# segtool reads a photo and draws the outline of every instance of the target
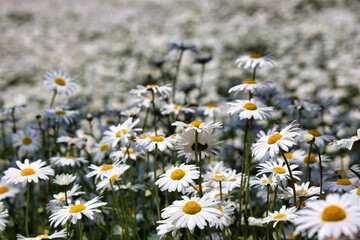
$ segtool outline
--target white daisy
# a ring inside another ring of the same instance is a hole
[[[317,239],[322,240],[333,238],[340,238],[341,235],[347,236],[351,239],[355,239],[355,235],[359,232],[360,224],[359,217],[360,219],[360,206],[357,198],[348,194],[343,194],[342,196],[335,194],[328,194],[325,200],[312,201],[307,203],[307,207],[298,211],[299,217],[295,221],[296,226],[295,235],[300,233],[307,232],[307,237],[312,238],[317,233]]]
[[[17,239],[18,240],[31,240],[54,239],[62,239],[66,238],[66,229],[64,229],[58,232],[56,230],[54,233],[49,235],[50,234],[40,234],[35,237],[25,237],[19,234],[16,235]]]
[[[282,208],[278,211],[273,212],[275,213],[269,213],[269,215],[263,219],[262,223],[264,223],[275,222],[273,226],[275,228],[278,222],[283,221],[288,221],[292,222],[299,217],[298,216],[295,212],[297,211],[296,207],[286,208],[286,206],[282,206]]]
[[[300,167],[301,166],[307,167],[308,162],[309,163],[309,167],[312,168],[319,168],[319,160],[318,155],[314,156],[316,155],[311,154],[309,159],[308,153],[304,153],[303,158],[304,159],[297,159],[293,162],[299,163]],[[331,159],[326,155],[321,155],[321,158],[322,166],[325,167],[329,164],[328,163]]]
[[[301,135],[302,136],[306,133],[313,135],[315,138],[315,142],[316,146],[320,148],[324,148],[325,146],[325,142],[329,142],[335,140],[335,137],[334,137],[330,135],[324,135],[320,133],[320,132],[315,129],[311,129],[306,131],[301,131],[299,132]],[[298,141],[304,141],[302,137],[298,139],[300,140]]]
[[[167,115],[171,114],[178,115],[181,113],[194,113],[195,111],[193,109],[186,107],[182,105],[179,105],[171,103],[172,104],[165,104],[161,109],[161,114],[163,115]]]
[[[140,119],[137,119],[133,121],[133,118],[129,117],[126,121],[121,124],[119,124],[116,126],[110,126],[109,130],[104,131],[104,136],[102,142],[104,143],[108,143],[112,145],[112,147],[115,147],[118,143],[120,140],[124,146],[125,145],[129,142],[129,138],[133,135],[135,131],[139,131],[142,129],[134,128],[140,121]]]
[[[198,121],[200,120],[195,120],[188,124],[178,121],[175,122],[170,125],[175,126],[180,126],[185,128],[185,131],[194,130],[200,133],[201,132],[203,131],[208,133],[212,133],[213,130],[217,128],[222,128],[223,123],[219,122],[214,123],[213,121],[208,122]]]
[[[24,188],[26,184],[28,182],[33,182],[38,183],[39,179],[49,180],[49,176],[53,176],[54,174],[54,170],[49,166],[45,166],[46,162],[41,161],[43,160],[38,160],[34,162],[30,163],[28,159],[25,159],[24,163],[19,162],[21,161],[16,161],[16,163],[19,169],[15,168],[12,167],[5,171],[3,179],[8,181],[6,182],[8,183],[12,183],[16,184],[21,183]]]
[[[115,168],[116,169],[111,169],[111,170],[107,172],[103,180],[96,184],[96,191],[100,191],[101,194],[105,189],[109,190],[113,190],[111,188],[111,184],[114,189],[114,191],[117,191],[119,188],[114,182],[119,180],[122,175],[128,168],[126,168],[123,172],[123,169]],[[128,166],[127,164],[126,166]]]
[[[174,144],[176,143],[176,139],[170,136],[170,137],[157,136],[153,136],[149,138],[147,143],[145,142],[144,141],[145,146],[143,145],[149,152],[154,151],[154,150],[157,145],[158,150],[162,152],[166,150],[167,149],[173,149]]]
[[[98,208],[107,204],[106,202],[100,202],[99,197],[95,197],[95,198],[83,204],[80,203],[80,201],[76,201],[75,205],[71,205],[62,207],[62,208],[50,216],[49,221],[50,221],[50,225],[54,225],[54,227],[56,227],[61,224],[61,225],[65,225],[65,223],[70,219],[71,223],[76,224],[78,220],[82,218],[83,214],[91,220],[95,219],[94,218],[94,213],[100,213],[102,212]]]
[[[150,84],[145,87],[141,85],[137,85],[137,88],[130,91],[130,94],[133,94],[139,96],[137,97],[142,97],[142,96],[147,94],[149,91],[153,91],[155,93],[153,94],[158,94],[162,97],[167,99],[172,91],[171,85],[169,84],[163,86],[159,86],[156,84]]]
[[[5,229],[6,225],[9,221],[6,219],[8,216],[8,210],[4,208],[4,206],[2,202],[0,202],[0,232],[1,232]]]
[[[260,138],[257,142],[253,144],[252,149],[252,155],[256,160],[260,161],[266,154],[269,150],[270,157],[276,156],[274,155],[279,153],[281,148],[284,152],[288,152],[290,147],[294,146],[296,144],[295,137],[299,136],[297,125],[293,122],[287,126],[279,132],[275,132],[273,135],[269,136],[267,135]]]
[[[59,70],[58,71],[54,70],[45,73],[43,77],[44,84],[50,88],[51,90],[55,90],[56,92],[60,94],[64,94],[68,95],[72,93],[75,89],[76,88],[76,84],[74,80],[67,72]]]
[[[55,183],[61,186],[67,186],[71,184],[76,178],[76,176],[74,176],[71,174],[63,174],[59,175],[56,175],[54,180],[52,181]]]
[[[64,206],[65,198],[65,192],[61,192],[57,194],[55,194],[53,195],[53,199],[50,200],[46,207],[46,209],[53,213],[57,211]],[[68,203],[66,204],[71,204],[72,200],[72,196],[73,197],[85,194],[85,192],[79,191],[81,187],[77,184],[74,184],[71,189],[66,192],[66,196],[68,200]]]
[[[239,115],[240,119],[249,119],[253,118],[256,120],[264,120],[268,117],[271,117],[270,113],[268,113],[274,109],[273,107],[269,107],[258,101],[253,100],[255,99],[251,99],[249,100],[236,100],[236,103],[229,103],[229,106],[228,113],[232,115],[239,112]]]
[[[238,94],[242,92],[260,93],[269,88],[269,87],[268,83],[262,82],[257,82],[254,80],[246,80],[241,84],[237,85],[229,89],[228,93],[230,94],[230,93],[234,92],[234,95]]]
[[[333,147],[338,148],[348,148],[346,149],[351,150],[354,143],[355,142],[359,140],[360,140],[360,129],[357,129],[357,135],[353,136],[350,138],[346,139],[342,139],[332,142],[333,146]]]
[[[76,157],[76,158],[72,156],[63,156],[61,157],[52,157],[51,156],[50,161],[53,166],[70,166],[74,167],[75,165],[77,166],[81,166],[82,163],[85,164],[89,161],[86,160],[82,157]]]
[[[206,157],[213,157],[219,154],[220,150],[220,146],[219,145],[223,142],[218,140],[220,136],[220,133],[211,133],[209,134],[205,132],[199,132],[198,135],[198,151],[200,151],[201,159],[203,159]],[[191,160],[195,160],[195,135],[194,131],[185,131],[178,135],[178,141],[176,145],[176,149],[178,150],[178,157],[185,157],[188,164]]]
[[[357,177],[353,177],[355,178],[343,178],[339,179],[336,181],[326,181],[323,186],[324,190],[327,190],[335,192],[340,192],[340,193],[344,192],[348,192],[354,189],[356,189],[359,184],[359,181]]]
[[[137,157],[140,153],[136,152],[135,153],[133,148],[122,147],[119,151],[115,151],[111,152],[110,157],[110,159],[114,162],[122,162],[127,161],[125,160],[129,158],[134,161],[135,161]]]
[[[271,174],[269,178],[275,177],[281,181],[282,181],[283,185],[286,185],[286,181],[287,179],[291,179],[289,171],[285,163],[285,161],[279,159],[275,161],[268,161],[264,163],[260,163],[258,167],[259,168],[259,172],[256,176],[263,174],[269,173]],[[298,170],[294,170],[299,166],[295,164],[290,164],[290,168],[294,179],[300,180],[299,176],[303,173],[302,172]]]
[[[250,178],[250,186],[256,188],[258,187],[263,188],[267,188],[268,185],[271,189],[272,190],[274,190],[277,185],[278,185],[278,181],[276,177],[275,176],[269,177],[267,177],[264,173],[261,178],[258,177]]]
[[[115,169],[120,172],[124,172],[130,167],[129,165],[121,164],[108,164],[100,166],[97,166],[93,164],[92,164],[88,167],[93,170],[85,176],[88,178],[95,176],[95,180],[96,182],[98,178],[103,179],[109,174],[107,173],[113,171],[113,169]]]
[[[202,230],[206,225],[206,220],[211,224],[216,220],[218,216],[221,216],[222,212],[215,207],[218,203],[206,196],[204,196],[202,198],[194,197],[189,198],[186,196],[182,196],[183,200],[178,200],[174,201],[172,205],[162,210],[161,217],[168,220],[172,224],[179,228],[188,228],[192,233],[197,225]]]
[[[200,111],[201,110],[203,111],[203,115],[210,118],[211,119],[217,116],[220,116],[222,112],[222,107],[217,103],[210,103],[206,106],[200,107]]]
[[[158,235],[160,239],[164,238],[165,236],[168,232],[172,232],[171,236],[175,238],[175,237],[177,233],[178,228],[167,219],[168,220],[161,220],[156,222],[160,225],[156,228],[157,232],[157,236]]]
[[[56,108],[46,109],[44,110],[45,114],[49,117],[54,119],[58,122],[63,121],[67,124],[68,124],[72,123],[74,118],[79,114],[79,112],[75,110],[69,110],[65,108],[61,107],[54,107]]]
[[[357,187],[357,188],[350,191],[351,194],[355,196],[360,200],[360,186]]]
[[[267,66],[271,66],[275,64],[273,57],[269,55],[268,56],[264,56],[258,53],[254,53],[247,55],[243,55],[236,59],[235,63],[239,68],[243,65],[244,65],[243,68],[246,69],[250,67],[251,68]]]
[[[19,188],[13,184],[9,183],[7,183],[5,179],[1,179],[0,182],[0,201],[7,198],[12,198],[16,196],[20,191],[20,188]]]
[[[213,225],[216,227],[214,228],[219,228],[222,230],[226,227],[233,223],[233,216],[235,208],[233,207],[234,205],[232,202],[228,201],[226,202],[224,202],[215,207],[223,213],[213,222]]]
[[[67,143],[69,145],[74,145],[78,148],[82,148],[86,143],[84,140],[76,137],[65,136],[61,136],[57,138],[57,143]]]
[[[110,152],[111,148],[110,144],[106,143],[100,143],[102,142],[98,143],[97,143],[92,146],[91,151],[93,159],[93,161],[97,163],[101,163],[107,154]]]
[[[41,146],[41,139],[39,134],[38,131],[34,130],[30,128],[26,128],[23,132],[23,129],[18,131],[12,135],[12,142],[14,147],[19,147],[18,151],[24,154],[28,153],[32,153],[38,150]]]
[[[159,176],[159,178],[156,182],[155,184],[159,187],[161,191],[165,191],[166,190],[170,192],[175,192],[173,191],[181,192],[184,194],[186,190],[189,186],[194,186],[195,184],[194,179],[198,179],[199,175],[199,171],[198,171],[196,166],[194,165],[188,165],[182,164],[179,166],[174,166],[172,167],[163,174]]]

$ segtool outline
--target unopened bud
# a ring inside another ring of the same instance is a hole
[[[304,141],[309,144],[313,143],[315,141],[315,137],[311,134],[307,132],[307,134],[306,132],[303,136]]]
[[[184,127],[182,126],[177,126],[175,130],[175,133],[179,134],[183,132],[184,131]]]
[[[86,118],[88,121],[92,121],[93,117],[91,113],[88,113],[86,117]]]
[[[153,194],[152,193],[150,190],[145,190],[145,197],[149,197]]]

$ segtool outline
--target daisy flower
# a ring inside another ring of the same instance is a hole
[[[76,201],[75,205],[71,205],[62,207],[61,209],[51,215],[49,219],[50,223],[50,225],[54,225],[55,228],[59,225],[65,225],[65,224],[68,220],[72,222],[70,223],[76,224],[78,220],[82,218],[83,214],[91,220],[95,219],[94,218],[94,213],[102,213],[100,212],[102,211],[97,208],[108,204],[105,202],[100,202],[99,197],[95,197],[95,198],[83,204],[80,203],[80,201]]]
[[[24,188],[26,184],[28,182],[33,182],[38,183],[39,179],[49,180],[49,176],[53,176],[54,174],[54,170],[49,166],[45,166],[46,162],[41,161],[43,160],[38,160],[34,162],[30,163],[28,159],[25,159],[24,163],[19,162],[21,161],[16,161],[18,168],[14,168],[12,167],[5,171],[3,179],[8,181],[6,182],[8,183],[12,183],[16,184],[21,183]]]
[[[281,148],[284,152],[288,152],[290,148],[296,144],[295,138],[299,135],[297,125],[293,122],[287,126],[279,132],[276,132],[270,136],[267,135],[260,138],[257,142],[253,144],[252,149],[252,156],[258,161],[262,159],[266,154],[269,150],[270,157],[272,157],[276,154],[279,154]]]
[[[170,136],[170,137],[157,136],[153,136],[149,138],[147,143],[145,142],[144,141],[145,146],[144,147],[149,151],[154,151],[155,147],[156,145],[158,149],[158,150],[162,152],[166,150],[167,149],[173,149],[174,144],[176,143],[176,139],[175,139]]]
[[[93,164],[92,164],[88,167],[93,170],[85,176],[88,178],[95,176],[95,181],[97,181],[99,177],[102,180],[108,176],[108,174],[115,170],[120,173],[122,174],[124,172],[130,167],[129,165],[121,164],[108,164],[100,166],[97,166]]]
[[[188,228],[192,234],[196,226],[203,230],[206,225],[206,220],[211,224],[216,221],[218,216],[221,216],[222,212],[215,207],[218,203],[206,196],[201,197],[203,198],[182,196],[182,200],[177,200],[173,202],[173,204],[162,210],[161,217],[168,220],[169,222],[177,228]]]
[[[230,94],[230,93],[234,92],[234,95],[238,94],[242,92],[260,93],[269,88],[269,87],[268,83],[261,82],[257,82],[254,80],[246,80],[241,84],[237,85],[229,89],[228,93]]]
[[[204,177],[209,181],[213,183],[217,182],[221,182],[228,181],[235,178],[236,172],[229,170],[231,171],[221,171],[223,172],[217,171],[208,171],[205,175]]]
[[[79,113],[78,111],[74,110],[69,110],[62,107],[54,107],[56,108],[46,109],[44,110],[45,114],[49,117],[56,120],[58,122],[64,121],[68,125],[73,122],[73,120]]]
[[[273,107],[269,107],[265,105],[258,101],[253,100],[255,99],[251,99],[249,100],[236,100],[236,103],[229,103],[230,106],[228,110],[228,113],[232,115],[239,112],[239,115],[240,119],[249,119],[253,118],[256,120],[264,120],[268,117],[271,117],[270,113],[268,113],[274,109]]]
[[[351,194],[355,196],[360,200],[360,186],[357,187],[357,188],[350,191]]]
[[[134,161],[136,160],[137,156],[139,153],[136,152],[135,153],[133,148],[122,147],[119,151],[115,151],[111,152],[110,156],[110,160],[111,158],[113,162],[122,162],[129,158]]]
[[[151,84],[146,86],[145,87],[141,85],[137,85],[136,89],[131,90],[129,93],[137,96],[140,97],[147,94],[150,91],[154,92],[154,94],[158,94],[162,97],[167,99],[172,91],[171,85],[169,84],[163,86],[159,86],[156,84]]]
[[[89,162],[82,157],[78,157],[76,158],[72,156],[64,156],[62,157],[54,157],[50,158],[50,161],[53,166],[70,166],[74,167],[75,165],[77,166],[81,166],[82,162],[83,163],[87,164],[85,163]]]
[[[351,239],[355,239],[355,235],[359,232],[360,224],[359,217],[360,219],[360,206],[357,198],[349,194],[337,195],[339,194],[328,194],[325,200],[312,201],[307,203],[307,207],[298,211],[299,217],[295,221],[296,226],[295,235],[300,233],[307,232],[307,237],[312,238],[317,233],[317,239],[322,240],[333,238],[338,239],[342,235],[346,236]]]
[[[283,221],[288,221],[292,222],[299,217],[298,216],[295,212],[297,211],[296,207],[286,208],[286,206],[282,206],[282,208],[278,211],[273,212],[275,213],[269,213],[269,215],[263,219],[262,223],[264,223],[275,222],[273,227],[275,228],[278,222],[279,223],[280,221],[285,222]]]
[[[322,148],[326,147],[325,146],[325,142],[329,142],[335,140],[335,137],[334,137],[330,135],[324,135],[322,134],[318,131],[314,129],[311,129],[307,131],[300,131],[301,136],[303,136],[305,133],[313,135],[315,139],[315,143],[317,147]],[[299,137],[299,141],[304,141],[302,137],[300,139]]]
[[[61,136],[57,138],[57,143],[67,143],[69,145],[74,145],[78,148],[82,148],[86,143],[84,140],[76,137],[65,136]]]
[[[54,183],[64,187],[70,185],[76,178],[76,176],[74,176],[71,174],[62,174],[60,175],[56,175],[54,180],[53,181]]]
[[[13,184],[9,183],[8,183],[3,179],[1,179],[0,182],[0,201],[7,198],[12,198],[16,196],[20,191],[20,189]]]
[[[109,143],[97,143],[93,145],[91,149],[92,153],[93,161],[97,163],[101,163],[105,157],[109,152],[111,149],[111,147]]]
[[[258,167],[259,168],[259,172],[256,176],[263,174],[269,173],[271,174],[269,178],[275,177],[281,181],[282,181],[283,185],[286,185],[286,179],[291,179],[290,174],[288,169],[285,163],[285,161],[278,159],[278,160],[270,162],[270,161],[264,163],[260,163]],[[299,176],[303,173],[302,172],[298,170],[294,170],[299,166],[295,164],[290,164],[290,168],[292,172],[294,179],[300,180]]]
[[[340,192],[340,193],[344,192],[348,192],[354,189],[356,189],[359,183],[359,181],[357,177],[353,177],[355,178],[343,178],[339,179],[336,181],[326,181],[323,186],[324,190],[327,190],[335,192]]]
[[[55,212],[64,206],[65,198],[65,192],[61,192],[57,194],[55,194],[53,195],[53,199],[50,200],[46,207],[46,209],[52,212],[52,213]],[[86,193],[78,190],[82,187],[77,184],[74,184],[72,188],[66,192],[66,195],[68,200],[68,204],[71,204],[71,199],[72,197],[82,195]]]
[[[316,156],[312,154],[311,154],[309,159],[308,153],[304,153],[303,158],[304,159],[296,159],[294,162],[298,163],[303,166],[307,166],[308,162],[310,168],[319,168],[319,163],[318,156]],[[325,166],[327,166],[327,164],[330,160],[330,158],[326,155],[321,155],[322,164],[323,168]]]
[[[56,230],[54,233],[49,235],[50,234],[40,234],[35,237],[25,237],[19,234],[17,234],[17,240],[31,240],[54,239],[58,239],[62,238],[62,239],[66,238],[66,229],[64,229],[58,232]]]
[[[126,168],[125,171],[124,171],[117,169],[113,169],[107,172],[104,179],[99,182],[96,186],[96,191],[100,191],[101,194],[105,189],[111,190],[111,184],[114,189],[114,191],[117,191],[119,188],[114,182],[119,180],[122,175],[128,168]]]
[[[172,167],[163,174],[159,176],[159,178],[155,183],[160,189],[162,191],[168,190],[170,192],[175,192],[173,191],[181,192],[184,194],[186,190],[189,186],[194,186],[195,184],[194,179],[198,179],[199,175],[199,171],[198,171],[196,166],[194,165],[188,165],[182,164],[179,166],[174,166]]]
[[[116,126],[110,126],[109,130],[104,131],[104,136],[102,142],[104,143],[108,143],[112,145],[112,147],[115,147],[118,143],[120,140],[124,145],[130,142],[128,138],[132,135],[134,131],[138,131],[142,130],[138,128],[133,128],[140,122],[140,118],[133,121],[133,118],[129,117],[126,121],[121,124],[119,124]]]
[[[220,115],[222,111],[221,105],[220,107],[218,103],[210,103],[206,106],[201,107],[199,108],[203,111],[203,115],[212,119],[213,118]]]
[[[163,115],[167,115],[171,114],[178,115],[181,113],[194,113],[195,111],[193,109],[186,107],[182,105],[177,105],[172,103],[170,104],[165,104],[161,109],[161,114]]]
[[[177,233],[178,228],[168,220],[159,220],[161,221],[157,221],[158,227],[156,228],[157,232],[157,236],[158,235],[160,239],[164,238],[165,236],[168,232],[172,232],[171,234],[174,239]]]
[[[186,189],[186,193],[192,196],[197,196],[200,190],[200,189],[199,185],[195,185],[197,186],[190,186]],[[203,193],[210,191],[211,188],[209,183],[207,182],[202,182],[202,185],[201,183]]]
[[[255,188],[259,187],[262,188],[267,188],[268,185],[273,191],[278,184],[278,182],[275,176],[269,177],[267,177],[264,173],[261,178],[257,177],[251,178],[250,181],[250,186],[254,187]]]
[[[336,148],[348,148],[346,149],[351,150],[354,143],[355,142],[359,140],[360,140],[359,135],[360,137],[360,129],[357,130],[357,135],[353,136],[350,138],[346,139],[342,139],[332,142],[333,146]]]
[[[236,170],[232,170],[233,173],[231,174],[232,176],[232,178],[230,178],[226,179],[223,183],[223,188],[230,192],[235,188],[241,187],[240,186],[241,182],[241,178],[242,174],[240,173],[236,173]]]
[[[198,151],[200,151],[201,159],[203,159],[206,157],[213,157],[220,153],[220,149],[219,145],[223,142],[218,140],[221,134],[217,133],[210,133],[200,132],[198,135]],[[178,141],[176,145],[176,149],[178,150],[178,157],[185,157],[188,164],[191,160],[195,160],[195,136],[194,131],[185,131],[178,135]]]
[[[0,232],[4,230],[6,226],[6,225],[9,221],[6,219],[8,216],[8,210],[6,209],[5,208],[2,202],[0,202]]]
[[[24,154],[28,153],[32,153],[38,150],[41,146],[41,140],[38,131],[28,128],[27,127],[24,131],[22,130],[17,131],[17,132],[12,135],[12,142],[14,147],[18,147],[19,149],[18,150],[19,152]]]
[[[218,205],[215,208],[221,211],[222,214],[218,216],[218,217],[213,223],[213,225],[216,227],[214,228],[219,228],[222,230],[226,227],[232,224],[233,220],[232,216],[234,213],[235,208],[233,207],[233,203],[228,201]]]
[[[317,198],[315,195],[319,195],[320,193],[320,187],[314,187],[316,186],[310,187],[309,188],[310,182],[305,182],[307,183],[301,183],[301,185],[299,185],[295,183],[295,188],[297,197],[299,197],[296,199],[303,197],[308,198],[309,196],[311,200]],[[287,197],[291,197],[290,201],[292,200],[293,194],[293,189],[289,187],[288,186],[285,190],[285,196]]]
[[[201,132],[203,131],[207,133],[212,133],[213,130],[217,128],[222,128],[222,124],[223,123],[219,122],[214,123],[213,121],[208,122],[198,121],[200,120],[195,120],[188,124],[178,121],[175,122],[170,125],[174,126],[178,126],[186,128],[185,129],[185,131],[194,130],[200,133]]]
[[[50,71],[45,73],[43,77],[43,81],[45,85],[49,87],[50,89],[55,91],[60,94],[64,94],[68,95],[72,93],[75,89],[76,88],[76,84],[74,80],[67,72],[59,70],[52,70]]]
[[[243,67],[244,69],[251,68],[267,66],[271,66],[275,64],[273,57],[269,55],[268,56],[264,56],[258,53],[252,53],[248,55],[243,55],[236,59],[235,64],[240,68],[243,64],[244,66]]]

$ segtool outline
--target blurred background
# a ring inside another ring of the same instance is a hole
[[[7,107],[26,103],[30,111],[40,112],[39,107],[47,106],[53,93],[43,85],[42,76],[47,70],[60,69],[69,72],[79,85],[75,94],[70,97],[70,101],[77,101],[86,103],[85,109],[94,111],[108,108],[125,109],[130,102],[126,92],[149,79],[155,81],[159,78],[159,70],[151,66],[148,62],[166,59],[171,60],[163,65],[166,72],[173,75],[177,52],[169,49],[171,43],[197,45],[198,53],[186,52],[181,66],[181,72],[179,76],[180,86],[196,83],[199,78],[200,66],[193,63],[194,58],[212,55],[214,59],[206,66],[205,81],[208,98],[219,96],[227,96],[227,90],[233,85],[250,77],[252,72],[237,68],[233,61],[240,55],[255,52],[273,55],[277,63],[275,67],[258,71],[258,79],[272,82],[277,88],[280,96],[294,95],[303,98],[308,98],[315,103],[333,96],[336,102],[341,105],[340,112],[353,108],[353,114],[358,117],[360,76],[359,60],[360,54],[360,1],[330,0],[290,0],[201,1],[185,0],[180,1],[158,0],[78,0],[74,1],[54,0],[1,0],[0,14],[0,106]],[[56,98],[59,104],[68,100],[67,96]]]

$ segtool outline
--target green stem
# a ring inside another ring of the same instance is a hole
[[[245,162],[247,170],[246,192],[246,196],[245,197],[246,201],[245,202],[245,218],[249,219],[247,218],[249,217],[248,212],[248,206],[249,204],[251,209],[250,198],[250,157],[249,159],[251,152],[251,132],[252,122],[252,118],[249,119],[247,119],[248,124],[248,128],[246,129],[248,138],[247,143],[246,155]],[[248,222],[246,219],[245,224],[246,222],[245,229],[245,239],[247,239],[248,226]]]
[[[200,155],[198,149],[199,151],[198,146],[198,133],[195,129],[195,160],[196,164],[199,168],[200,173],[199,178],[199,187],[200,197],[204,196],[203,195],[202,188],[202,168],[201,155]],[[199,158],[200,156],[200,161],[199,162]]]
[[[311,181],[309,172],[310,170],[310,160],[312,149],[312,147],[313,143],[310,143],[310,145],[307,161],[307,166],[305,178],[305,184],[308,180],[309,182]]]
[[[293,193],[294,203],[296,207],[296,192],[294,180],[292,173],[292,169],[291,171],[290,166],[286,157],[282,149],[280,148],[281,155],[282,155],[284,159],[288,169],[290,175],[292,188],[293,188]]]
[[[273,211],[275,211],[276,207],[277,200],[276,202],[277,198],[278,185],[275,187],[274,194],[273,207]]]
[[[157,216],[159,221],[161,220],[160,213],[160,209],[159,198],[157,185],[155,183],[157,179],[156,175],[157,165],[157,154],[158,148],[157,144],[155,144],[155,148],[154,165],[153,169],[154,171],[154,183],[156,199],[157,209]]]
[[[323,186],[322,181],[323,176],[322,167],[322,163],[320,151],[316,144],[314,142],[314,145],[318,153],[319,159],[320,175],[320,192],[319,199],[323,198],[322,197],[322,184]]]
[[[28,220],[29,206],[29,202],[30,188],[30,184],[28,181],[27,186],[27,195],[26,200],[27,198],[26,202],[27,200],[26,207],[26,223],[25,221],[26,227],[26,234],[28,238],[29,236]]]
[[[12,122],[13,124],[12,129],[13,133],[16,133],[17,131],[16,123],[15,112],[15,107],[13,107],[11,113]]]
[[[153,116],[154,128],[155,134],[157,137],[157,133],[156,118],[156,113],[155,98],[155,94],[153,90],[151,91],[152,93],[152,102],[153,112]]]
[[[79,225],[79,239],[82,240],[83,240],[83,235],[82,228],[81,219],[79,219],[78,223],[79,221],[78,227]]]
[[[221,203],[223,201],[222,188],[222,183],[220,180],[219,182],[220,196]]]
[[[53,107],[54,101],[57,94],[57,92],[58,91],[54,90],[53,96],[52,96],[50,104],[50,109]]]

